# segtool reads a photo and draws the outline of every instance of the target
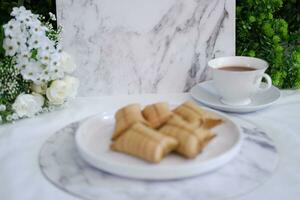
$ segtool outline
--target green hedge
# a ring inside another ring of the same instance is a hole
[[[237,15],[236,28],[237,33],[236,44],[237,50],[236,48],[237,55],[255,56],[266,60],[269,62],[270,66],[267,72],[272,76],[273,84],[281,88],[300,88],[300,0],[237,0],[236,17]]]

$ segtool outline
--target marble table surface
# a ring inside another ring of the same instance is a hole
[[[192,97],[187,93],[182,94],[148,94],[142,95],[120,96],[92,97],[78,98],[69,104],[65,109],[42,115],[33,119],[26,119],[10,125],[1,125],[0,131],[0,200],[29,200],[36,199],[51,200],[55,199],[74,200],[79,198],[72,196],[57,188],[44,178],[39,168],[38,160],[39,150],[44,143],[54,132],[70,123],[113,107],[117,107],[127,103],[134,102],[150,103],[157,101],[166,101],[171,100],[179,103]],[[250,200],[255,199],[259,200],[270,199],[276,200],[286,199],[293,200],[299,199],[300,193],[300,175],[299,171],[300,165],[300,125],[299,121],[300,117],[300,90],[296,91],[282,91],[282,97],[276,104],[269,108],[261,111],[247,114],[229,114],[234,116],[253,123],[261,127],[268,132],[274,141],[279,151],[280,157],[278,168],[270,179],[263,185],[251,192],[237,198],[240,200]],[[108,197],[105,199],[112,199]]]

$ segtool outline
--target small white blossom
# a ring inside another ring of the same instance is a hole
[[[16,40],[18,47],[18,52],[16,53],[20,54],[24,53],[29,54],[29,50],[27,50],[28,48],[26,44],[27,41],[26,38],[25,38],[21,35],[17,36],[14,38]]]
[[[50,19],[53,21],[56,21],[56,17],[53,13],[49,12]]]
[[[42,112],[48,112],[50,110],[46,107],[45,106],[42,110]]]
[[[19,6],[21,7],[14,7],[12,13],[11,11],[11,16],[17,17],[21,15],[27,15],[31,13],[31,11],[26,10],[24,6]]]
[[[53,53],[57,53],[57,49],[55,47],[55,43],[48,38],[47,37],[44,37],[40,38],[40,45],[38,50],[40,51],[38,52],[42,51],[46,51],[52,54]]]
[[[24,6],[20,6],[22,7],[14,7],[11,13],[11,16],[15,16],[13,17],[20,15],[20,13],[24,12],[26,10]]]
[[[29,59],[22,56],[18,56],[16,62],[15,68],[16,66],[16,68],[22,70],[20,69],[25,69],[28,65],[29,64],[28,60]]]
[[[20,22],[14,19],[11,19],[7,24],[3,25],[5,36],[10,37],[15,37],[21,33]]]
[[[50,105],[48,109],[49,111],[50,112],[51,112],[55,110],[55,107],[51,105]]]
[[[35,19],[37,20],[30,19],[30,21],[28,22],[26,22],[26,26],[29,33],[29,34],[34,35],[44,35],[46,30],[48,29],[44,26],[42,24],[39,20]]]
[[[51,80],[55,80],[60,79],[64,77],[64,72],[60,68],[52,66],[51,69],[51,73],[50,71],[49,76]]]
[[[6,106],[4,104],[0,104],[0,111],[5,111],[6,110]]]
[[[13,56],[17,53],[19,45],[18,47],[18,45],[16,40],[8,38],[5,38],[3,42],[3,47],[5,50],[5,55],[9,56]]]
[[[46,50],[41,50],[41,48],[38,52],[38,58],[42,64],[47,65],[49,65],[51,61],[50,62],[51,57],[51,53],[50,52]]]
[[[60,65],[61,59],[61,53],[55,52],[56,53],[52,53],[51,56],[49,68],[52,70],[59,69],[61,64]]]
[[[42,36],[36,35],[30,35],[32,36],[28,39],[27,44],[28,42],[28,47],[30,50],[34,49],[38,49],[41,45],[42,42],[41,37]]]
[[[24,69],[22,67],[21,72],[21,73],[24,79],[27,80],[31,80],[36,83],[39,83],[39,78],[42,73],[43,73],[43,69],[40,63],[35,61],[31,60]]]
[[[19,118],[18,114],[14,113],[12,115],[12,120],[16,120],[19,119]]]
[[[6,118],[7,121],[12,121],[12,115],[7,115]]]

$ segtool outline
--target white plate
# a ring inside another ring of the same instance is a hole
[[[215,169],[225,164],[233,158],[239,151],[241,143],[241,132],[238,126],[226,116],[220,113],[214,112],[226,121],[224,123],[213,130],[217,135],[195,159],[185,159],[175,154],[171,154],[166,157],[158,164],[152,164],[128,155],[116,152],[110,150],[111,138],[114,126],[114,120],[113,113],[106,112],[88,119],[80,125],[76,133],[76,144],[82,158],[94,167],[113,174],[131,178],[154,180],[164,180],[181,178],[195,176]]]
[[[207,81],[202,83],[198,84],[191,89],[191,94],[193,98],[206,105],[215,109],[216,109],[229,112],[244,113],[252,112],[263,109],[271,105],[277,101],[280,97],[280,90],[277,88],[273,86],[268,90],[264,92],[256,94],[256,95],[252,97],[252,101],[249,105],[239,106],[235,106],[227,105],[223,104],[220,100],[220,98],[215,89],[212,81]],[[264,85],[264,83],[261,84]]]

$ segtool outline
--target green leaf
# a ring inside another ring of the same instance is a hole
[[[18,0],[18,6],[23,6],[24,4],[24,0]]]
[[[36,59],[37,59],[38,50],[36,49],[34,49],[31,51],[32,55],[31,53],[31,58]]]

